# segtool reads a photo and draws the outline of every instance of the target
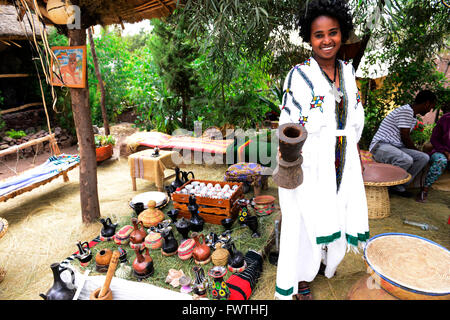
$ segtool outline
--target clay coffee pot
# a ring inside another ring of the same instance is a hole
[[[101,218],[100,221],[101,222],[103,226],[101,230],[101,240],[104,241],[108,241],[112,240],[116,232],[117,223],[114,224],[112,223],[110,218],[109,217],[106,219]]]
[[[200,234],[196,232],[191,233],[192,240],[193,238],[195,242],[195,246],[193,251],[193,255],[195,263],[203,265],[209,263],[211,260],[211,251],[209,247],[206,243],[204,234]],[[202,242],[200,242],[200,239],[202,239]]]
[[[140,213],[145,210],[145,206],[143,202],[138,202],[133,205],[133,209],[137,217]]]
[[[175,179],[171,184],[171,190],[175,190],[183,185],[186,181],[184,181],[182,180],[182,176],[181,171],[179,167],[176,167],[175,170]]]
[[[193,194],[189,196],[189,201],[188,210],[190,211],[191,215],[190,221],[191,225],[191,230],[197,232],[201,232],[203,229],[204,223],[205,223],[203,218],[199,215],[198,205],[196,202],[196,198]]]
[[[192,269],[195,275],[193,285],[193,290],[194,294],[196,294],[201,297],[205,297],[206,295],[206,291],[208,286],[208,282],[205,276],[204,270],[203,270],[201,266],[194,266]]]
[[[245,220],[246,225],[247,225],[252,232],[252,237],[255,238],[260,238],[261,236],[258,231],[258,223],[257,216],[247,216]]]
[[[164,215],[162,211],[158,209],[156,209],[156,201],[152,200],[150,200],[147,205],[148,209],[145,210],[140,213],[138,217],[138,221],[141,221],[144,227],[148,228],[154,226],[159,225],[157,224],[164,220]]]
[[[168,217],[172,220],[173,223],[176,223],[178,214],[179,214],[179,210],[177,209],[173,209],[167,212]]]
[[[161,234],[164,239],[163,246],[162,245],[161,251],[162,255],[167,256],[171,256],[177,254],[178,250],[178,243],[174,236],[172,231],[172,227],[168,227],[162,230]]]
[[[229,244],[228,244],[227,248],[230,254],[228,258],[228,269],[233,272],[241,272],[245,268],[246,264],[243,253],[237,250],[234,243],[233,242]]]
[[[92,254],[90,249],[89,247],[89,243],[87,242],[80,243],[82,242],[80,241],[77,243],[76,244],[78,248],[78,252],[75,256],[80,262],[81,266],[85,267],[86,266],[88,265],[92,258]]]
[[[75,281],[75,275],[73,270],[69,268],[60,267],[60,263],[54,263],[50,265],[51,270],[52,269],[54,281],[52,287],[48,290],[46,294],[38,294],[45,300],[72,300],[76,292],[76,288],[74,287]],[[67,270],[71,273],[71,283],[67,283],[61,279],[61,273]]]
[[[138,219],[134,218],[131,219],[134,229],[130,235],[130,245],[132,249],[143,247],[144,240],[147,235],[147,234],[143,226],[143,225],[142,221],[138,221]]]
[[[143,279],[147,278],[153,275],[154,271],[153,260],[149,254],[149,252],[148,248],[143,249],[144,254],[141,253],[140,249],[136,248],[135,249],[136,257],[132,264],[133,272],[136,277],[139,281]]]
[[[178,232],[182,235],[182,239],[181,241],[188,239],[188,235],[191,228],[191,224],[189,220],[187,220],[183,217],[175,223],[176,228]]]

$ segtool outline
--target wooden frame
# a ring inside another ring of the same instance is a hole
[[[51,84],[54,86],[64,86],[72,88],[86,88],[86,52],[87,48],[85,44],[81,46],[57,46],[51,48],[57,58],[60,65],[57,67],[52,58],[51,67]],[[69,65],[69,60],[75,59],[76,64],[73,69]]]

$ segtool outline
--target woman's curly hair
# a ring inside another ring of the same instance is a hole
[[[348,40],[350,33],[353,29],[353,25],[351,13],[346,1],[342,0],[313,0],[299,11],[298,26],[300,30],[300,35],[305,42],[310,42],[311,26],[312,22],[318,17],[323,15],[332,17],[337,19],[339,23],[342,36],[342,43],[344,43]]]

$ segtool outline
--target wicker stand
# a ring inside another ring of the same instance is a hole
[[[387,217],[390,215],[390,202],[388,190],[388,186],[392,186],[406,183],[411,179],[411,175],[408,174],[407,178],[400,180],[388,182],[364,182],[365,187],[368,210],[368,215],[369,219],[379,219]]]

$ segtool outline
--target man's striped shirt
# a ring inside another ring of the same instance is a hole
[[[411,130],[415,127],[417,120],[414,116],[413,110],[409,104],[396,108],[386,116],[386,117],[381,123],[379,128],[374,136],[370,145],[369,150],[373,150],[372,149],[378,141],[391,144],[392,145],[399,148],[404,147],[404,145],[401,140],[400,131],[401,128],[408,128]]]

